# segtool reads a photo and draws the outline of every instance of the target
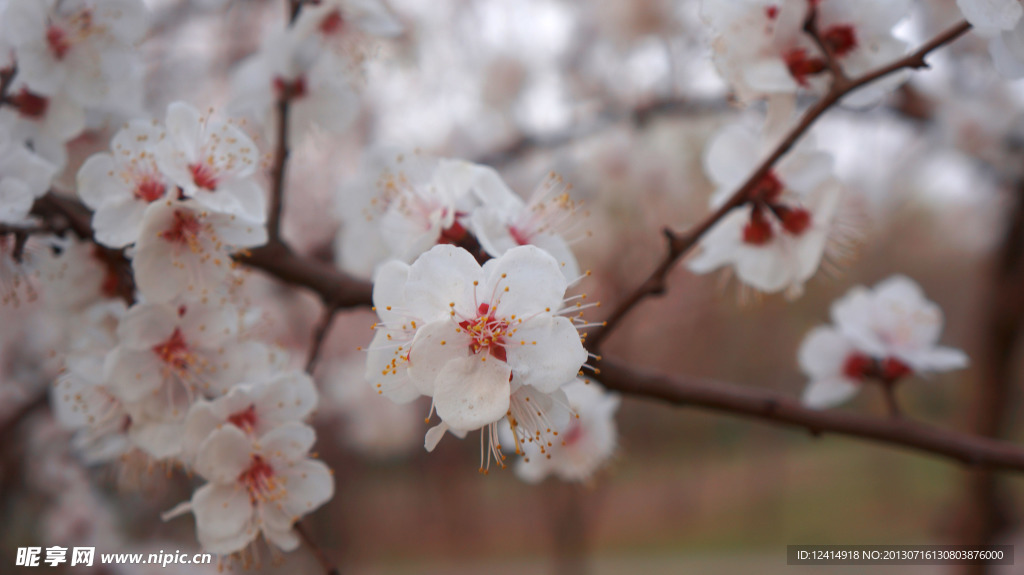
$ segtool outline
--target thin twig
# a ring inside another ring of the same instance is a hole
[[[896,397],[896,381],[883,381],[881,384],[884,395],[889,416],[893,418],[902,418],[902,413]]]
[[[276,104],[277,111],[276,120],[276,136],[277,140],[273,162],[271,168],[272,183],[267,228],[269,241],[273,242],[280,239],[280,230],[283,208],[283,200],[288,159],[290,155],[289,144],[287,140],[290,109],[289,98],[285,95],[281,95]]]
[[[655,374],[632,368],[614,359],[605,358],[600,373],[593,376],[608,388],[622,393],[661,400],[674,405],[698,407],[765,421],[784,426],[803,428],[815,435],[829,433],[848,436],[911,449],[958,461],[966,465],[998,470],[1024,471],[1024,448],[1008,442],[947,430],[901,418],[870,416],[842,410],[816,410],[807,408],[791,397],[756,388],[703,379]]]
[[[26,401],[25,401],[14,410],[12,414],[0,422],[0,437],[7,439],[11,439],[11,435],[17,426],[36,410],[46,406],[49,400],[48,388],[45,388]]]
[[[318,361],[322,347],[339,310],[338,306],[331,304],[326,304],[321,319],[315,328],[309,353],[307,359],[305,370],[307,373],[312,374]]]
[[[326,555],[320,547],[316,545],[304,527],[301,523],[296,523],[294,527],[300,537],[313,554],[324,570],[326,575],[340,575],[340,571]]]
[[[294,95],[292,87],[285,81],[276,102],[276,123],[275,127],[276,145],[273,160],[271,166],[271,190],[267,229],[270,242],[277,242],[280,238],[280,229],[283,212],[283,198],[285,191],[287,164],[290,154],[290,143],[288,139],[290,115],[290,102]],[[302,7],[306,2],[302,0],[289,0],[289,26],[294,25],[301,13]]]
[[[17,74],[17,65],[15,64],[10,67],[0,70],[0,106],[5,104],[10,105],[15,105],[9,95],[14,79]]]
[[[806,133],[823,114],[851,92],[899,70],[928,67],[925,58],[929,53],[966,33],[971,27],[969,23],[962,22],[939,35],[916,51],[884,67],[847,82],[834,82],[830,90],[815,104],[811,107],[746,181],[726,202],[685,234],[678,234],[665,229],[669,244],[666,255],[651,275],[616,307],[606,321],[606,325],[592,332],[587,342],[590,349],[596,352],[603,341],[638,304],[650,296],[659,295],[665,291],[665,279],[675,263],[691,250],[699,240],[732,210],[746,203],[749,195],[771,171],[775,165]]]
[[[831,76],[833,86],[841,86],[849,83],[850,81],[829,43],[822,37],[821,32],[818,26],[818,11],[817,6],[812,5],[807,19],[804,24],[804,30],[812,39],[824,55],[824,61]]]

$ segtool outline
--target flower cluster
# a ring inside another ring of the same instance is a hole
[[[0,10],[0,47],[8,43],[13,60],[9,63],[2,60],[7,54],[0,54],[0,68],[7,68],[12,74],[16,63],[16,74],[9,98],[13,106],[0,112],[0,116],[9,116],[12,124],[8,129],[17,139],[32,143],[31,147],[59,169],[63,168],[67,158],[65,144],[85,129],[87,112],[133,114],[141,110],[143,66],[135,47],[147,32],[148,11],[142,0],[10,0]]]
[[[989,49],[994,65],[1003,76],[1015,79],[1024,77],[1024,7],[1019,0],[956,0],[965,17],[975,28],[979,34],[990,38]]]
[[[906,53],[907,45],[893,35],[893,27],[909,13],[910,0],[865,0],[852,3],[845,0],[703,0],[702,14],[715,33],[713,47],[715,64],[741,100],[748,102],[759,99],[790,99],[800,91],[822,92],[827,86],[829,67],[827,60],[831,57],[848,75],[855,76],[879,68]],[[852,105],[863,105],[877,100],[902,80],[897,77],[855,92],[845,100]],[[806,25],[812,11],[820,44],[808,33]]]
[[[344,133],[358,112],[358,96],[354,88],[354,62],[358,61],[357,44],[353,44],[354,36],[365,34],[383,37],[394,37],[403,30],[398,21],[377,0],[329,0],[303,9],[294,25],[280,32],[269,35],[259,51],[241,64],[233,79],[234,109],[239,113],[253,117],[265,130],[268,141],[275,142],[280,118],[279,102],[287,102],[289,106],[286,141],[294,143],[315,128],[336,134]]]
[[[489,257],[499,257],[516,246],[535,245],[555,257],[565,278],[572,281],[579,277],[580,269],[570,245],[582,236],[578,231],[577,204],[569,197],[570,186],[555,174],[549,174],[526,202],[508,187],[493,168],[459,160],[431,158],[417,153],[408,154],[383,151],[370,155],[360,178],[340,190],[338,212],[343,226],[337,242],[338,265],[351,273],[369,278],[382,263],[394,258],[408,263],[437,244],[467,245],[467,240],[477,242],[481,251]]]
[[[857,287],[833,304],[831,311],[833,326],[819,326],[808,334],[799,351],[800,366],[811,381],[803,394],[803,402],[810,407],[825,408],[843,403],[857,393],[865,382],[873,381],[890,386],[911,375],[923,375],[963,368],[968,364],[967,356],[961,351],[936,345],[942,329],[943,316],[938,306],[927,300],[917,284],[905,276],[894,276],[880,283],[872,289]]]
[[[43,291],[66,328],[61,335],[64,367],[51,396],[60,425],[74,432],[74,445],[87,463],[118,462],[127,476],[158,465],[183,468],[206,482],[186,501],[164,515],[168,519],[190,511],[195,516],[198,539],[206,551],[220,555],[243,554],[261,538],[275,548],[288,551],[300,544],[293,524],[333,497],[332,472],[310,452],[317,435],[308,423],[318,403],[318,392],[309,374],[293,369],[287,353],[258,339],[264,319],[251,304],[233,260],[238,252],[267,243],[267,196],[259,174],[264,163],[257,145],[240,125],[175,101],[162,121],[133,119],[112,137],[109,151],[90,156],[77,172],[76,194],[92,212],[92,243],[64,238],[48,238],[37,267]],[[135,81],[132,46],[142,30],[135,0],[33,1],[8,3],[5,25],[20,24],[16,34],[5,35],[15,48],[18,79],[28,87],[10,97],[14,111],[65,112],[69,101],[79,110],[100,105],[106,96],[131,104],[127,87]],[[357,102],[340,64],[354,25],[372,33],[396,34],[400,27],[377,2],[323,1],[302,11],[301,18],[239,69],[239,108],[265,114],[269,132],[280,101],[291,103],[291,128],[301,131],[314,124],[341,132],[355,114]],[[47,191],[59,165],[35,155],[32,150],[47,149],[44,140],[0,140],[0,215],[3,223],[30,224],[25,218],[35,198]],[[0,121],[11,125],[18,120],[5,109]],[[20,132],[0,129],[0,139]],[[46,25],[39,41],[34,27]]]

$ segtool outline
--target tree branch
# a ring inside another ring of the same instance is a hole
[[[319,295],[325,305],[333,305],[340,309],[372,305],[372,284],[345,274],[333,266],[315,259],[300,256],[282,242],[274,242],[247,252],[236,255],[236,260],[243,264],[260,270],[286,283],[307,288]]]
[[[821,116],[851,92],[899,70],[928,67],[925,58],[929,53],[966,33],[971,27],[969,23],[963,22],[940,34],[914,52],[884,67],[847,82],[836,81],[825,95],[809,109],[737,191],[721,206],[685,234],[675,234],[669,230],[665,232],[669,239],[669,248],[661,263],[640,286],[613,310],[605,325],[592,332],[588,340],[588,347],[596,352],[603,341],[639,303],[651,296],[663,294],[665,287],[665,279],[675,263],[690,251],[702,237],[731,211],[747,202],[749,195],[771,171],[775,165],[808,131]]]
[[[674,377],[635,370],[616,360],[605,358],[599,374],[592,376],[610,389],[626,394],[656,399],[678,406],[692,406],[765,421],[777,425],[802,428],[817,436],[828,432],[910,449],[957,461],[968,466],[997,470],[1024,471],[1024,448],[1008,442],[980,437],[943,429],[901,418],[871,416],[837,410],[814,410],[803,407],[797,400],[778,393],[732,384],[695,378]]]

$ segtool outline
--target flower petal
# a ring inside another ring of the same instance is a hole
[[[510,384],[511,368],[505,363],[485,356],[479,357],[474,356],[449,361],[438,376],[434,393],[434,403],[438,416],[452,428],[467,431],[477,429],[499,420],[507,414],[510,404]]]

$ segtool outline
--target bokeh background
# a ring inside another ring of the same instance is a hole
[[[324,399],[317,418],[319,456],[336,471],[337,495],[307,521],[311,535],[346,573],[559,573],[858,573],[866,569],[786,567],[786,544],[896,544],[1024,540],[1018,529],[1024,483],[1011,475],[994,482],[943,460],[844,438],[820,437],[718,414],[625,397],[618,416],[620,446],[611,464],[587,484],[524,484],[510,470],[479,475],[477,439],[445,439],[432,455],[422,449],[427,404],[404,411],[365,407],[366,418],[344,413],[340,398],[361,383],[346,366],[370,338],[371,312],[343,313],[330,333],[317,377]],[[357,178],[366,153],[384,144],[492,164],[525,196],[552,170],[569,181],[587,216],[575,249],[593,275],[584,287],[594,299],[614,303],[642,280],[662,254],[661,227],[684,228],[705,215],[711,187],[700,165],[706,141],[722,124],[764,113],[737,107],[714,70],[697,0],[389,0],[407,30],[399,38],[360,47],[363,64],[354,71],[364,103],[354,130],[344,138],[313,135],[295,149],[289,175],[283,235],[301,251],[329,258],[345,183]],[[969,36],[932,57],[934,64],[875,109],[831,111],[812,132],[817,144],[835,154],[839,177],[847,187],[837,240],[826,265],[800,298],[758,297],[724,275],[694,276],[681,266],[671,274],[669,295],[645,303],[608,342],[606,353],[653,369],[707,377],[798,396],[805,383],[795,354],[806,331],[828,320],[830,303],[850,288],[901,273],[914,278],[947,315],[943,343],[969,352],[971,369],[906,383],[898,392],[908,417],[1021,441],[1018,332],[1023,323],[1024,283],[1017,268],[1024,239],[1012,226],[1024,197],[1024,89],[997,77],[980,38]],[[0,435],[0,570],[6,574],[16,547],[93,540],[101,551],[195,549],[192,520],[159,521],[159,514],[190,495],[194,481],[179,470],[133,466],[86,468],[78,463],[43,403]],[[220,8],[189,0],[150,0],[155,26],[142,48],[148,66],[146,108],[156,117],[174,99],[226,111],[231,73],[287,15],[284,0],[235,0]],[[45,317],[34,312],[39,302],[0,310],[0,422],[54,376]],[[266,336],[303,358],[318,311],[317,300],[252,273],[245,287],[264,312]],[[960,18],[954,0],[919,1],[899,34],[916,45]],[[253,573],[317,573],[320,568],[305,548],[282,557],[266,556]],[[78,161],[105,147],[118,120],[99,117],[71,149]],[[88,495],[65,497],[49,488],[56,475],[81,479]],[[843,409],[884,414],[882,397],[866,392]],[[871,568],[874,573],[960,573],[963,568]],[[74,165],[63,176],[70,187]]]

